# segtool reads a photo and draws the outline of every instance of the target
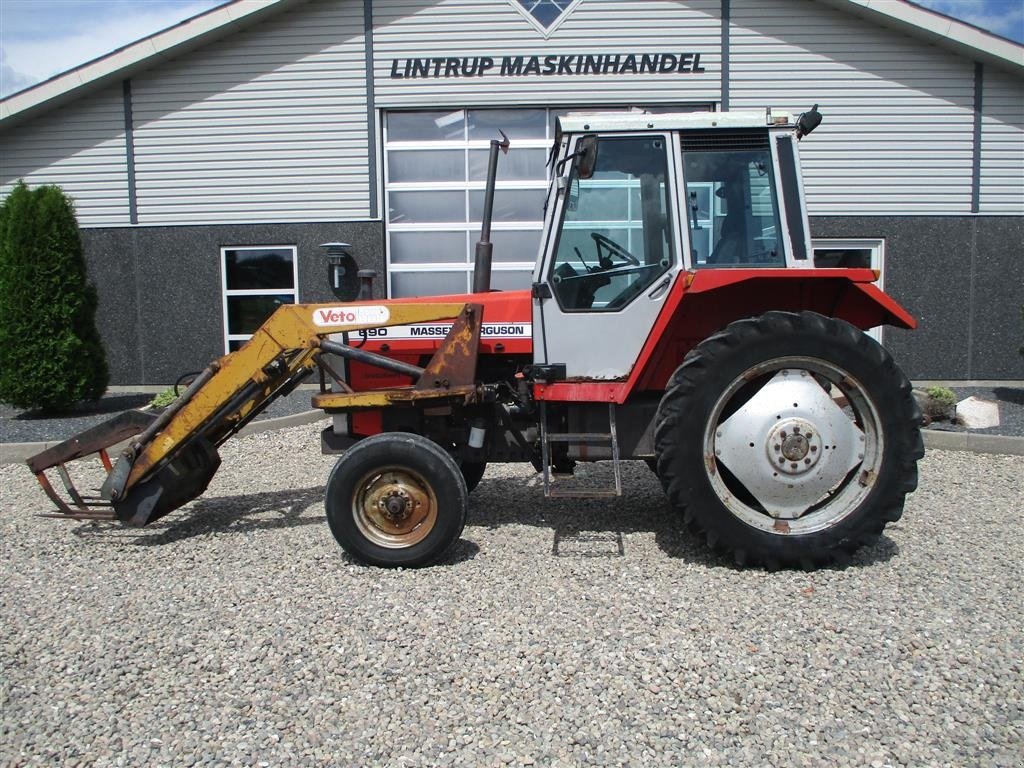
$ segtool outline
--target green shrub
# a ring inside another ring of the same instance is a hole
[[[931,420],[944,420],[953,419],[955,412],[956,396],[953,391],[945,387],[933,386],[926,390],[927,399],[923,409],[927,417]]]
[[[106,359],[95,324],[96,293],[87,282],[83,252],[73,205],[58,186],[44,186],[31,190],[20,181],[0,205],[0,400],[20,408],[38,408],[48,411],[61,410],[83,400],[95,400],[102,396],[109,378]]]
[[[169,388],[152,397],[154,398],[147,405],[152,408],[163,408],[174,402],[178,398],[173,388]]]
[[[937,386],[932,386],[927,391],[927,396],[938,405],[946,407],[952,407],[956,401],[956,397],[954,392],[948,388]]]

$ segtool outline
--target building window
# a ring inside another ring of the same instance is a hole
[[[884,262],[885,240],[880,238],[836,239],[827,239],[815,238],[812,243],[815,267],[822,268],[867,268],[878,270],[879,278],[877,283],[878,287],[884,289]],[[869,334],[878,341],[882,340],[881,327],[870,330]]]
[[[292,304],[298,302],[297,279],[297,258],[295,246],[229,246],[221,249],[225,352],[230,352],[240,348],[273,312],[282,304]]]
[[[491,286],[500,290],[528,289],[540,242],[548,180],[547,156],[553,139],[554,118],[572,109],[521,108],[513,109],[467,109],[385,113],[385,150],[384,154],[388,296],[397,297],[466,293],[470,290],[475,244],[479,237],[490,140],[499,138],[499,128],[511,138],[511,152],[499,158],[492,226],[493,262]],[[710,111],[710,104],[659,106],[656,111]],[[628,111],[631,107],[617,107],[602,111]]]
[[[814,239],[813,244],[815,266],[821,268],[868,268],[881,270],[884,252],[884,239],[845,239],[841,240],[823,239]],[[881,277],[878,284],[881,285]]]

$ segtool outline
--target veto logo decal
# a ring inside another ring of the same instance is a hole
[[[402,325],[380,328],[375,328],[355,331],[360,337],[373,339],[420,339],[424,338],[443,339],[453,325],[442,323],[425,324]],[[485,323],[481,329],[481,338],[488,339],[503,338],[532,338],[532,323]]]
[[[386,323],[390,318],[388,307],[376,305],[374,306],[344,306],[320,308],[313,311],[313,323],[319,327],[327,327],[341,325],[361,325]]]

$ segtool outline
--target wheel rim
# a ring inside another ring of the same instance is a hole
[[[407,548],[419,543],[431,532],[437,520],[438,502],[433,490],[420,473],[405,467],[390,466],[367,473],[356,486],[352,507],[353,517],[360,532],[374,544],[391,549]]]
[[[876,485],[883,455],[883,437],[878,409],[862,383],[833,362],[807,357],[786,357],[766,361],[745,371],[728,386],[713,408],[704,437],[704,470],[719,499],[734,516],[759,529],[780,535],[812,533],[837,525],[861,505]]]

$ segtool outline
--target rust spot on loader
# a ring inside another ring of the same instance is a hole
[[[472,385],[475,378],[481,328],[482,305],[477,304],[467,304],[456,318],[443,343],[434,354],[414,388],[420,390],[457,388],[461,386]]]

